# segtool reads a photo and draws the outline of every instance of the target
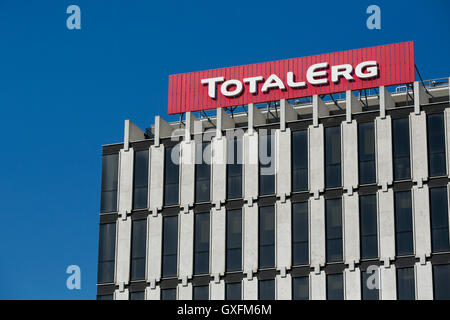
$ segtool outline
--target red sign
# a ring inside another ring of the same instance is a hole
[[[374,47],[306,57],[218,69],[173,75],[169,76],[169,86],[168,113],[173,114],[235,106],[311,96],[343,92],[347,90],[356,90],[414,82],[414,42],[405,42],[394,44]]]

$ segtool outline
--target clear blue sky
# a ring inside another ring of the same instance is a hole
[[[175,2],[171,1],[107,0],[0,0],[0,94],[2,150],[0,160],[0,188],[1,210],[0,235],[0,299],[95,299],[96,290],[97,254],[101,157],[101,145],[123,140],[123,121],[129,118],[142,128],[150,127],[155,115],[166,115],[168,74],[245,64],[414,40],[416,48],[416,61],[425,79],[450,76],[449,1],[309,1],[200,1]],[[82,14],[82,30],[70,32],[66,27],[66,7],[72,4],[80,5]],[[80,265],[82,273],[82,290],[66,290],[66,267],[72,264]],[[365,9],[373,3],[381,7],[381,30],[367,30]]]

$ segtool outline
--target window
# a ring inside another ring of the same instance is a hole
[[[272,139],[275,138],[271,135],[264,135],[260,134],[259,137],[259,195],[271,195],[275,193],[275,171],[274,150],[272,150],[273,143]]]
[[[293,131],[292,136],[292,189],[294,192],[299,191],[303,191],[308,190],[308,135],[306,129],[301,131]]]
[[[293,222],[292,231],[292,253],[293,265],[305,265],[309,264],[309,246],[308,241],[309,237],[308,226],[308,202],[304,202],[300,203],[292,203],[292,224]]]
[[[296,277],[292,278],[292,282],[293,290],[292,299],[295,300],[309,300],[309,277],[305,276],[306,277]]]
[[[207,211],[207,213],[195,213],[195,224],[194,228],[195,232],[194,245],[194,274],[209,274],[209,260],[210,226],[210,215]]]
[[[339,274],[327,274],[326,276],[327,296],[327,300],[344,300],[344,291],[343,278],[343,274],[341,273]]]
[[[431,221],[431,225],[432,233],[431,231],[432,241],[432,249],[433,253],[437,252],[441,252],[450,251],[449,236],[448,204],[447,191],[447,187],[443,187],[441,188],[430,188],[430,201]]]
[[[114,294],[107,294],[105,295],[99,295],[97,296],[97,300],[114,300],[113,295]]]
[[[164,168],[165,172],[164,177],[164,205],[168,206],[171,205],[177,205],[179,201],[179,146],[175,147],[167,147],[165,150],[165,164]],[[174,158],[172,160],[172,153]]]
[[[164,216],[163,219],[163,230],[162,267],[162,277],[177,277],[177,260],[178,238],[178,216]]]
[[[258,283],[258,288],[259,300],[275,300],[275,280],[259,280]]]
[[[235,137],[233,140],[228,140],[227,143],[227,198],[229,199],[242,198],[242,186],[243,185],[242,178],[242,165],[243,161],[242,144],[242,138]]]
[[[142,151],[138,151],[135,153],[134,164],[134,168],[133,193],[133,209],[140,209],[147,208],[148,196],[148,184],[149,162],[149,150],[144,150]]]
[[[275,210],[274,206],[267,206],[265,207],[260,207],[259,210],[259,251],[258,255],[259,263],[259,268],[271,268],[275,266]]]
[[[161,292],[161,300],[176,300],[176,288],[169,288],[165,289],[162,289]]]
[[[116,223],[109,223],[107,224],[100,224],[99,239],[98,277],[98,283],[114,283],[115,261],[116,230]]]
[[[414,253],[413,240],[413,231],[412,212],[412,208],[411,191],[404,191],[402,192],[394,192],[395,208],[395,219],[396,241],[396,251],[398,256],[405,255],[409,255]]]
[[[205,286],[194,286],[193,289],[193,300],[208,300],[209,298],[209,286],[207,285],[203,285]]]
[[[100,209],[101,213],[113,212],[117,211],[117,198],[118,176],[118,166],[119,154],[113,154],[109,155],[104,155],[102,159],[102,167],[101,190],[101,202]]]
[[[378,279],[375,279],[375,277],[378,277],[378,271],[372,272],[365,271],[361,271],[361,278],[362,296],[362,300],[379,300],[379,290],[377,287]]]
[[[145,300],[145,291],[138,291],[134,292],[130,292],[129,296],[129,300]]]
[[[392,130],[393,140],[394,180],[407,180],[411,178],[410,163],[410,148],[409,125],[409,118],[401,118],[399,119],[394,119],[392,122],[393,127]]]
[[[441,114],[431,114],[427,116],[428,144],[428,151],[429,173],[430,176],[446,176],[446,156],[445,133],[444,120],[444,116],[441,112]]]
[[[434,294],[434,300],[450,300],[450,265],[433,265],[433,272]]]
[[[226,283],[226,300],[242,300],[241,282],[236,282],[234,283]]]
[[[325,174],[326,174],[325,178],[326,188],[341,187],[341,130],[339,125],[334,127],[329,127],[325,128]]]
[[[147,219],[141,219],[137,220],[132,220],[132,229],[131,252],[131,273],[130,280],[144,280],[146,271],[146,255],[147,223]]]
[[[242,211],[243,210],[239,209],[234,210],[227,210],[226,241],[226,268],[227,272],[238,271],[242,270]]]
[[[342,226],[342,210],[341,199],[326,199],[326,248],[327,262],[339,262],[343,260],[343,249]]]
[[[358,143],[359,165],[359,184],[368,184],[377,182],[376,181],[375,150],[375,143],[374,122],[370,122],[366,123],[360,123],[358,126]]]
[[[378,256],[377,226],[377,210],[376,195],[362,195],[359,197],[360,211],[360,221],[361,239],[360,237],[361,245],[361,258],[366,259],[377,258]]]
[[[195,177],[195,200],[197,203],[202,202],[208,202],[210,199],[210,188],[211,166],[211,144],[208,142],[205,142],[196,144],[196,154]]]
[[[414,267],[410,267],[408,268],[401,268],[397,269],[397,300],[415,300],[415,286],[414,271]]]

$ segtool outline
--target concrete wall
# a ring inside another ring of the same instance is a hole
[[[149,282],[155,281],[159,281],[161,277],[162,253],[162,215],[160,214],[156,216],[148,216],[148,236],[147,259],[147,275]]]
[[[426,113],[422,111],[418,114],[410,113],[410,137],[411,149],[412,175],[413,181],[417,182],[420,184],[428,179],[428,167],[427,144]]]
[[[244,251],[243,260],[243,269],[244,273],[256,272],[258,268],[258,207],[255,202],[252,206],[244,205],[243,210],[243,253]]]
[[[430,262],[426,262],[425,264],[417,263],[415,267],[416,283],[416,300],[433,300],[433,281],[432,266]]]
[[[291,212],[291,203],[289,200],[284,203],[277,201],[276,206],[276,268],[279,270],[288,270],[291,268],[292,260],[291,256],[292,250],[292,244],[291,235],[292,231]]]
[[[326,275],[324,271],[320,271],[322,272],[316,274],[315,272],[311,273],[310,278],[310,299],[313,300],[326,300]]]
[[[344,194],[343,199],[344,234],[343,232],[344,240],[344,259],[346,264],[354,263],[359,262],[360,258],[360,239],[359,204],[359,195],[356,193],[351,194],[353,195]]]
[[[341,126],[342,134],[342,150],[341,150],[343,157],[342,169],[343,173],[343,183],[344,189],[351,193],[353,189],[357,188],[358,184],[358,127],[357,122],[354,120],[350,123],[343,122]]]
[[[179,227],[180,231],[179,236],[179,278],[184,280],[184,278],[188,279],[192,278],[193,272],[193,266],[194,230],[194,214],[193,210],[190,210],[186,213],[181,213],[179,216]]]
[[[388,191],[378,191],[377,203],[378,207],[379,217],[379,238],[380,250],[379,255],[381,260],[393,260],[396,254],[395,247],[395,226],[394,203],[394,197],[393,190],[389,189]]]
[[[258,133],[254,130],[252,134],[246,132],[243,137],[244,171],[244,199],[251,202],[257,198],[259,190],[258,183],[259,178],[258,169],[259,165],[258,160],[258,147],[259,149]]]
[[[149,207],[153,214],[156,214],[158,210],[162,209],[163,204],[164,178],[164,145],[160,145],[159,147],[151,146],[151,158],[150,156],[151,161],[150,165],[152,174],[150,185],[150,198]]]
[[[225,272],[226,243],[226,211],[225,207],[221,207],[218,211],[216,208],[211,209],[211,274],[214,276],[219,275],[223,275]]]
[[[359,268],[352,269],[354,270],[347,269],[344,271],[345,295],[345,299],[348,300],[361,300],[361,273]]]
[[[290,194],[291,190],[291,132],[288,127],[284,132],[277,130],[275,132],[276,158],[275,156],[276,174],[276,189],[277,195],[283,199],[285,196]]]
[[[291,276],[292,275],[288,274],[284,276],[278,275],[276,277],[276,299],[279,300],[292,300],[292,281]]]
[[[375,121],[376,146],[375,150],[376,156],[376,161],[377,181],[378,185],[383,186],[383,188],[387,188],[387,184],[388,185],[392,184],[393,178],[393,166],[392,161],[393,157],[392,150],[392,125],[390,115],[383,119],[378,116]]]
[[[193,206],[194,202],[195,192],[195,153],[196,147],[195,143],[192,139],[189,143],[185,141],[181,142],[181,159],[180,190],[180,204],[184,212],[188,211],[190,206]]]
[[[397,296],[396,289],[396,270],[395,266],[391,264],[387,267],[383,266],[381,266],[379,270],[380,272],[380,279],[381,284],[380,289],[380,300],[396,300]]]
[[[251,278],[253,279],[244,278],[242,282],[243,292],[243,297],[242,295],[243,300],[258,300],[258,279],[255,277]]]
[[[210,285],[210,300],[225,300],[225,284],[223,280],[218,281],[220,282],[211,282]]]
[[[317,127],[310,126],[308,129],[309,149],[309,182],[310,190],[317,198],[318,192],[324,191],[325,183],[325,174],[324,151],[324,129],[322,123]]]
[[[218,207],[225,202],[226,196],[227,158],[227,142],[226,137],[213,138],[211,145],[212,149],[212,173],[211,177],[212,185],[212,202]]]
[[[316,200],[311,198],[309,203],[310,219],[310,258],[311,256],[310,263],[314,268],[317,268],[324,265],[326,260],[325,227],[325,201],[322,195],[320,198]]]

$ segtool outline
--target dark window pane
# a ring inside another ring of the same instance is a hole
[[[101,213],[112,212],[117,211],[117,198],[118,176],[118,165],[119,155],[117,154],[103,156],[102,161],[102,167],[101,190],[101,204],[100,209]]]
[[[114,300],[113,295],[114,294],[108,294],[106,295],[99,295],[97,296],[97,300]]]
[[[173,277],[177,276],[177,260],[178,238],[178,216],[167,216],[163,218],[163,249],[162,266],[162,273],[163,277]]]
[[[226,300],[240,300],[242,299],[241,282],[238,282],[234,283],[226,283]]]
[[[434,294],[434,300],[450,300],[450,265],[433,265],[433,272]]]
[[[205,286],[194,286],[193,289],[193,300],[208,300],[209,298],[209,286],[207,285]]]
[[[293,278],[292,279],[293,290],[292,299],[295,300],[309,300],[309,277],[295,277]]]
[[[227,143],[227,199],[242,198],[242,167],[243,163],[242,142],[242,138],[235,138],[232,140],[228,140]]]
[[[432,240],[432,252],[444,252],[450,250],[449,237],[448,205],[447,191],[447,187],[440,188],[430,188],[430,204],[431,218]]]
[[[327,199],[326,202],[326,244],[327,262],[338,262],[343,260],[343,250],[342,227],[342,208],[341,199]]]
[[[100,224],[99,239],[98,278],[98,283],[114,283],[115,261],[115,255],[116,233],[116,223],[109,223],[107,224]]]
[[[327,299],[330,300],[344,300],[344,293],[343,278],[343,274],[328,274],[327,276],[326,274],[327,290]]]
[[[374,126],[374,122],[369,122],[367,123],[362,123],[358,125],[358,142],[359,164],[359,184],[368,184],[376,182],[375,149],[375,141]]]
[[[294,131],[292,134],[292,189],[295,193],[295,191],[301,191],[308,190],[308,135],[306,130],[301,131]]]
[[[341,129],[339,125],[335,127],[329,127],[325,128],[325,168],[326,174],[325,179],[326,187],[328,188],[337,187],[341,186]]]
[[[145,291],[139,291],[135,292],[130,292],[129,296],[129,300],[145,300]]]
[[[207,142],[196,144],[196,154],[195,177],[195,202],[206,202],[210,200],[210,188],[211,166],[210,168],[211,160],[211,143]]]
[[[428,149],[429,171],[429,176],[442,176],[446,175],[446,162],[445,139],[444,114],[431,114],[427,116],[428,142]]]
[[[410,268],[403,268],[397,269],[397,300],[415,300],[415,289],[414,268],[412,267]]]
[[[162,289],[161,292],[161,300],[176,300],[176,288],[172,288],[168,289]]]
[[[145,280],[146,262],[146,249],[147,227],[147,219],[141,219],[139,220],[133,220],[132,225],[131,255],[130,280]]]
[[[361,255],[362,259],[378,258],[377,224],[377,210],[376,195],[363,195],[359,197],[360,201],[360,207],[361,249]]]
[[[396,245],[396,249],[397,255],[408,255],[414,253],[413,240],[413,231],[412,212],[411,191],[405,191],[403,192],[394,192],[395,202],[395,215]]]
[[[293,242],[292,247],[293,265],[305,265],[309,264],[309,250],[308,241],[309,237],[308,230],[308,202],[303,202],[301,203],[292,203],[292,210],[293,214],[292,221],[293,224],[292,229],[292,240]]]
[[[361,279],[362,295],[362,299],[365,300],[379,300],[379,290],[377,286],[378,279],[375,278],[379,276],[378,275],[377,271],[368,272],[366,271],[361,271]]]
[[[394,170],[394,180],[406,180],[411,178],[410,164],[410,149],[409,126],[409,118],[403,118],[399,119],[394,119],[392,122],[393,146]]]
[[[133,208],[138,209],[147,208],[148,196],[148,183],[149,161],[149,153],[147,149],[142,151],[136,151],[134,161],[134,165],[133,196]]]
[[[258,255],[259,261],[259,268],[270,268],[275,266],[275,217],[274,206],[269,206],[265,207],[259,207],[259,251]]]
[[[236,210],[227,210],[227,223],[226,230],[227,234],[226,243],[226,266],[227,272],[233,271],[237,271],[242,270],[242,212],[240,208]]]
[[[274,154],[275,156],[274,147],[274,136],[270,135],[264,135],[260,134],[259,137],[259,195],[270,195],[275,193],[275,167]]]
[[[258,282],[259,300],[275,300],[275,280],[260,280]]]
[[[209,254],[210,232],[210,213],[195,213],[195,222],[194,255],[194,274],[209,274]]]
[[[178,145],[175,147],[167,147],[165,150],[165,164],[164,173],[165,171],[164,180],[164,205],[174,205],[178,204],[179,200],[179,147]]]

